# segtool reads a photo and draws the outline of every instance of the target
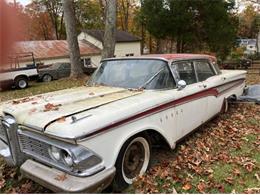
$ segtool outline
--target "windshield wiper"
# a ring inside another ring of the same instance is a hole
[[[138,89],[145,89],[146,85],[148,85],[152,80],[153,82],[154,77],[155,79],[156,77],[157,76],[165,69],[163,68],[161,69],[152,76],[151,77],[151,78],[147,80],[144,84],[139,87]]]

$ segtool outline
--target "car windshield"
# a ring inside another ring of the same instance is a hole
[[[110,60],[102,62],[98,70],[94,73],[92,77],[88,83],[88,85],[92,86],[97,85],[104,85],[116,87],[129,88],[137,89],[141,88],[148,89],[167,89],[175,87],[175,83],[168,66],[166,62],[161,60],[149,59],[121,59],[119,60]]]

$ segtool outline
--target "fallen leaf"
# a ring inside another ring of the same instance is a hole
[[[225,181],[231,185],[233,185],[234,179],[232,177],[228,177],[224,179],[226,180]]]
[[[67,179],[67,175],[65,174],[59,174],[61,175],[57,175],[55,178],[55,180],[60,181],[65,181]]]
[[[95,95],[95,93],[94,92],[90,92],[89,95]]]
[[[186,191],[191,189],[192,187],[192,185],[188,183],[186,184],[181,188]]]
[[[66,117],[62,117],[57,120],[58,123],[62,123],[66,121]]]
[[[197,189],[200,191],[198,192],[204,193],[205,192],[206,184],[204,182],[200,182],[197,186]]]
[[[2,189],[5,185],[5,181],[2,177],[2,179],[0,179],[0,189]]]
[[[256,177],[256,178],[258,182],[260,182],[260,178],[258,174],[256,172],[254,176]]]
[[[251,162],[248,162],[243,165],[247,170],[248,172],[252,172],[254,168],[255,165]]]
[[[44,106],[44,110],[43,111],[45,112],[50,111],[54,111],[58,110],[61,105],[61,104],[54,105],[54,104],[49,103]]]

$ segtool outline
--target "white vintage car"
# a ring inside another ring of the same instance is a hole
[[[165,142],[174,150],[177,141],[219,113],[227,110],[227,100],[241,95],[245,86],[245,80],[246,72],[238,70],[219,70],[214,57],[206,55],[178,54],[167,54],[140,57],[106,59],[102,61],[100,66],[89,81],[86,86],[58,91],[45,94],[2,103],[0,107],[1,124],[0,138],[0,153],[10,165],[19,166],[23,175],[56,192],[89,192],[100,191],[111,184],[115,190],[122,190],[134,181],[132,180],[145,172],[149,165],[151,154],[151,144]]]

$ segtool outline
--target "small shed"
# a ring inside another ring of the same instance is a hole
[[[115,53],[115,57],[134,56],[140,56],[141,54],[141,39],[127,32],[118,30],[116,32],[116,38]],[[103,44],[104,31],[102,30],[83,30],[78,36],[78,40],[80,41],[85,40],[102,50],[103,48]]]

